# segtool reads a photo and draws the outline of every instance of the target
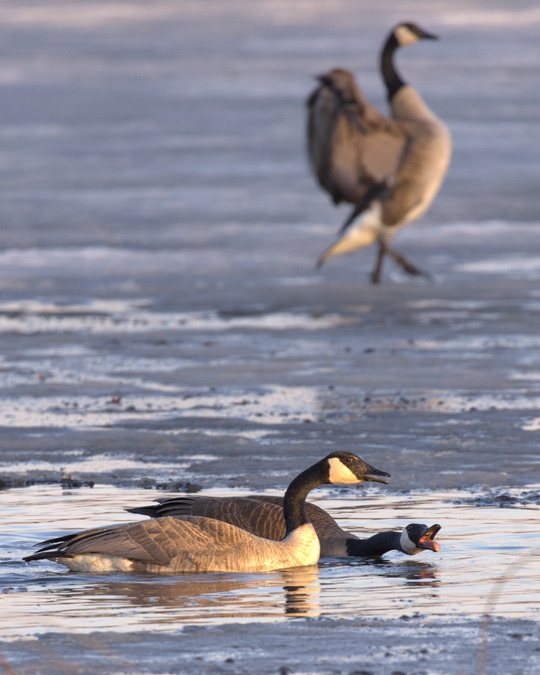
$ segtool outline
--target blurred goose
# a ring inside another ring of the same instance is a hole
[[[308,153],[313,172],[321,187],[328,192],[335,204],[346,202],[353,204],[354,208],[343,225],[336,241],[322,255],[317,264],[318,268],[332,256],[352,251],[377,242],[379,247],[377,261],[371,277],[373,283],[379,283],[384,255],[389,255],[410,275],[424,274],[388,244],[401,227],[423,215],[437,194],[447,170],[451,154],[451,139],[447,127],[427,106],[417,91],[405,82],[394,66],[394,54],[399,47],[412,44],[421,39],[438,39],[434,35],[411,23],[401,23],[391,31],[382,49],[380,67],[391,110],[391,119],[383,115],[365,98],[349,70],[335,69],[318,77],[320,84],[308,98]]]
[[[334,452],[301,473],[290,483],[283,500],[283,513],[286,526],[284,539],[275,541],[255,535],[228,523],[202,516],[166,516],[135,523],[129,523],[89,530],[44,541],[37,553],[23,558],[27,562],[44,559],[49,559],[81,572],[144,572],[157,573],[194,572],[259,572],[314,564],[319,560],[320,546],[316,532],[306,516],[305,501],[308,493],[319,485],[341,483],[350,484],[368,481],[387,483],[380,476],[389,477],[387,473],[374,468],[351,452]]]
[[[281,540],[285,535],[286,528],[283,513],[283,498],[278,496],[252,495],[245,497],[217,497],[188,495],[184,496],[158,499],[154,504],[128,509],[129,512],[153,517],[194,515],[208,517],[229,523],[267,539]],[[440,551],[440,545],[434,539],[441,528],[436,524],[431,526],[415,523],[408,524],[402,531],[383,531],[365,539],[360,539],[355,535],[342,529],[326,511],[314,504],[306,502],[306,513],[319,538],[322,556],[362,556],[366,557],[379,556],[393,550],[399,551],[409,555],[415,555],[424,550]]]

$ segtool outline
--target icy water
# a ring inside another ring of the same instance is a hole
[[[118,3],[20,0],[2,7],[0,54],[0,498],[9,528],[2,551],[2,627],[13,639],[6,661],[19,673],[43,672],[41,653],[15,637],[57,630],[55,648],[84,674],[111,669],[67,642],[69,631],[110,627],[110,646],[135,656],[121,672],[157,672],[216,673],[216,664],[190,659],[221,634],[220,650],[236,662],[218,662],[223,673],[336,672],[470,673],[471,651],[467,639],[496,589],[494,613],[503,617],[490,647],[489,675],[537,673],[535,641],[511,636],[533,634],[538,621],[535,559],[535,501],[506,510],[465,501],[469,490],[523,489],[540,484],[540,201],[538,197],[540,91],[538,81],[540,8],[535,0],[408,1],[383,0],[372,7],[354,0],[168,1]],[[45,563],[25,568],[20,560],[34,541],[58,532],[122,519],[121,507],[156,495],[141,488],[282,492],[297,472],[334,450],[351,450],[392,476],[389,492],[319,493],[351,528],[362,527],[369,508],[370,530],[408,520],[441,521],[441,553],[409,559],[392,554],[384,564],[324,562],[315,570],[260,576],[156,580],[75,576]],[[305,101],[317,75],[339,65],[353,71],[367,97],[384,112],[387,108],[376,59],[383,39],[393,24],[411,19],[441,37],[400,51],[397,67],[452,132],[454,152],[447,178],[427,214],[397,234],[395,248],[431,275],[431,280],[408,278],[389,261],[379,288],[367,283],[376,252],[371,248],[334,259],[317,272],[313,264],[333,239],[349,210],[332,204],[310,175],[305,156]],[[184,626],[203,623],[181,641],[147,631],[147,626]],[[96,488],[64,492],[54,486],[62,481],[96,481]],[[371,632],[360,641],[350,616],[371,622]],[[416,612],[436,620],[408,634]],[[321,617],[321,621],[285,622],[285,615]],[[283,645],[283,662],[277,663],[274,642]],[[436,663],[420,662],[425,649]]]
[[[540,620],[540,570],[534,561],[540,553],[538,530],[539,505],[535,503],[506,508],[473,505],[473,494],[463,491],[427,492],[398,496],[374,491],[368,496],[336,496],[331,492],[319,500],[345,528],[362,536],[384,529],[399,529],[408,522],[437,522],[443,526],[438,538],[442,548],[440,553],[425,552],[412,558],[394,551],[378,561],[323,559],[318,566],[261,574],[219,574],[170,576],[88,575],[72,573],[48,561],[25,566],[20,559],[35,541],[83,528],[141,518],[121,511],[126,506],[147,503],[156,493],[146,490],[121,489],[105,486],[67,490],[50,485],[8,491],[2,494],[3,541],[0,566],[1,603],[0,631],[4,637],[18,638],[51,631],[86,632],[93,630],[134,631],[139,630],[173,630],[189,624],[215,625],[230,622],[281,621],[291,617],[372,618],[391,619],[405,616],[475,618],[483,615]]]

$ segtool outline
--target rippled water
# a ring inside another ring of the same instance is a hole
[[[439,523],[443,526],[438,538],[443,550],[436,555],[429,551],[412,558],[393,551],[380,561],[324,559],[317,566],[264,574],[218,574],[159,577],[145,576],[76,574],[47,561],[25,566],[21,559],[37,541],[70,531],[104,524],[141,519],[123,512],[123,507],[146,503],[156,496],[155,492],[106,486],[68,490],[55,486],[37,486],[1,492],[3,540],[0,556],[0,584],[2,596],[0,631],[5,637],[29,636],[50,631],[86,632],[97,629],[132,631],[141,629],[172,630],[187,624],[217,624],[229,621],[279,621],[290,616],[361,617],[395,618],[406,615],[476,617],[488,612],[502,617],[540,619],[540,570],[534,562],[540,552],[538,529],[539,505],[530,504],[508,508],[472,505],[466,501],[473,496],[466,492],[429,492],[395,496],[376,493],[337,495],[335,491],[319,491],[320,501],[346,528],[361,535],[384,529],[399,529],[408,522]]]

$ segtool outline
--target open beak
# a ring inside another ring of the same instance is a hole
[[[437,552],[441,550],[441,546],[434,539],[440,530],[442,526],[435,524],[426,529],[426,531],[418,541],[418,547],[422,549],[427,549],[432,551]]]
[[[381,476],[390,477],[390,474],[386,472],[377,469],[366,463],[366,474],[363,481],[370,482],[376,482],[386,484],[389,482],[381,478],[377,478],[377,476]]]

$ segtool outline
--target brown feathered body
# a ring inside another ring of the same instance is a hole
[[[185,495],[176,497],[158,499],[154,504],[128,509],[131,512],[157,518],[165,516],[200,516],[223,521],[265,538],[279,540],[285,536],[286,528],[283,512],[283,498],[279,496],[259,495],[250,495],[243,497],[219,497],[200,495]],[[350,557],[366,557],[381,556],[390,551],[399,551],[408,555],[414,555],[428,549],[435,551],[441,549],[434,539],[440,528],[439,524],[428,527],[422,524],[410,523],[401,531],[382,531],[363,539],[350,532],[343,530],[329,513],[313,503],[306,502],[305,507],[307,517],[313,526],[319,539],[321,556]]]
[[[270,540],[250,533],[231,524],[207,517],[191,516],[175,517],[171,516],[91,530],[47,542],[54,551],[34,554],[31,559],[52,558],[75,571],[108,572],[120,571],[153,573],[198,572],[255,572],[304,565],[315,564],[319,558],[319,543],[311,525],[307,524],[296,529],[281,541]]]
[[[451,145],[449,133],[446,127],[425,104],[419,94],[410,86],[403,86],[395,95],[392,102],[393,119],[383,116],[363,95],[350,72],[342,69],[335,69],[322,78],[323,83],[315,90],[309,100],[308,145],[311,163],[319,184],[329,193],[335,203],[347,202],[366,210],[374,200],[380,203],[381,235],[384,228],[394,228],[383,232],[386,237],[393,236],[397,227],[417,218],[425,212],[439,189],[447,169],[450,157]]]
[[[279,496],[255,495],[244,497],[209,497],[197,495],[159,499],[157,504],[128,510],[136,513],[154,517],[167,516],[201,516],[226,522],[265,538],[279,540],[285,536],[286,528],[283,513],[283,498]],[[317,534],[320,544],[320,555],[325,556],[347,556],[347,540],[359,538],[353,534],[345,531],[338,524],[325,510],[310,502],[305,502],[306,513]]]
[[[399,24],[388,37],[381,55],[381,70],[388,93],[391,111],[390,117],[381,114],[367,99],[348,70],[336,68],[318,78],[320,83],[308,99],[308,155],[313,172],[319,184],[330,196],[336,205],[346,201],[354,207],[341,229],[338,238],[319,258],[318,267],[328,258],[379,242],[379,261],[371,277],[375,283],[379,280],[383,255],[389,253],[410,275],[423,273],[389,247],[389,243],[401,227],[423,215],[438,192],[448,168],[451,154],[451,137],[446,125],[433,113],[416,90],[402,80],[393,63],[394,52],[399,47],[422,38],[435,37],[412,24]]]

